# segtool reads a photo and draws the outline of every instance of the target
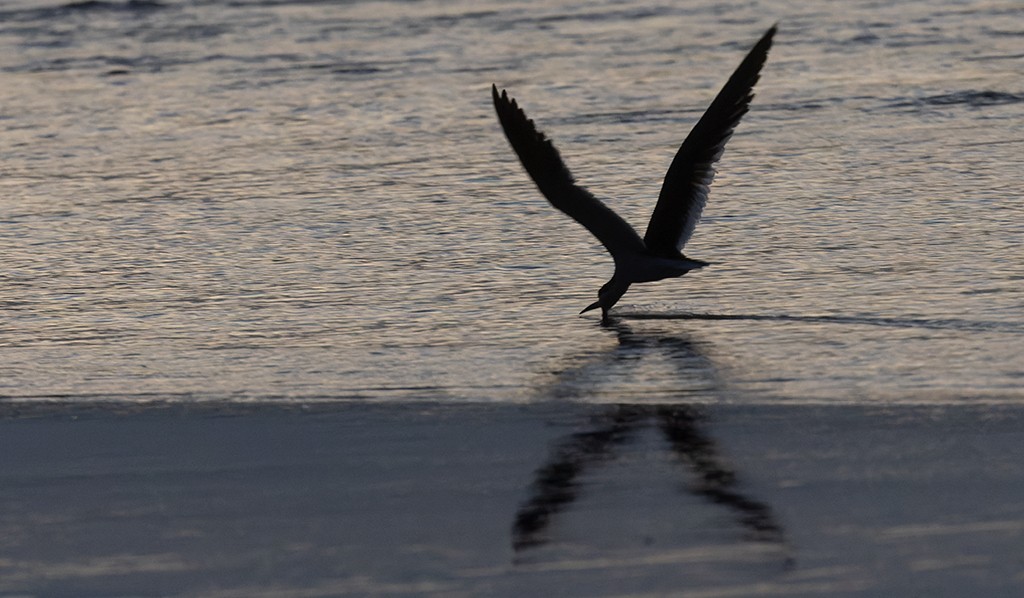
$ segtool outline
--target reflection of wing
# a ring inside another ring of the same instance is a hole
[[[701,416],[697,408],[689,405],[668,405],[660,406],[625,404],[609,409],[595,429],[572,434],[560,443],[549,461],[537,471],[530,499],[517,511],[513,528],[513,547],[517,552],[541,545],[547,541],[544,534],[554,516],[565,509],[578,498],[579,479],[587,469],[614,456],[614,450],[631,440],[639,428],[654,414],[660,421],[660,426],[678,460],[687,465],[698,478],[691,492],[734,512],[741,526],[749,530],[749,540],[785,544],[785,535],[770,506],[741,492],[735,471],[719,456],[714,440],[701,431]]]
[[[688,465],[699,480],[693,490],[695,494],[706,497],[710,502],[728,507],[735,512],[741,525],[750,530],[750,538],[758,541],[785,542],[784,534],[769,505],[746,495],[735,488],[738,484],[736,473],[718,456],[714,440],[704,434],[700,427],[700,415],[696,408],[686,405],[660,406],[657,411],[662,430],[677,457]]]
[[[647,248],[655,254],[675,257],[691,236],[704,208],[715,172],[713,164],[718,161],[741,118],[747,112],[753,96],[752,89],[758,80],[760,71],[766,60],[777,26],[772,26],[748,54],[682,144],[668,171],[644,238]]]
[[[599,465],[612,459],[646,426],[655,420],[677,461],[686,466],[695,478],[695,483],[687,484],[687,491],[711,503],[729,509],[744,529],[748,540],[786,544],[785,533],[769,505],[743,493],[736,472],[721,454],[699,407],[685,404],[667,405],[663,397],[653,396],[649,404],[622,404],[611,406],[596,418],[592,427],[560,439],[545,464],[536,471],[529,498],[517,511],[513,527],[513,547],[519,555],[548,542],[545,533],[558,514],[569,509],[582,491],[580,480]],[[573,365],[555,372],[556,390],[566,383],[575,391],[592,396],[598,393],[607,373],[621,367],[636,372],[639,360],[651,353],[665,358],[674,366],[676,380],[691,378],[710,390],[716,388],[714,364],[702,350],[702,344],[684,336],[666,336],[637,333],[619,321],[613,327],[619,339],[614,349],[596,354],[589,352],[568,361]]]
[[[549,524],[551,517],[576,499],[578,488],[577,478],[589,465],[608,458],[614,447],[628,441],[637,427],[648,414],[647,409],[641,406],[621,405],[607,415],[607,425],[591,431],[573,434],[561,445],[548,463],[537,471],[531,499],[518,510],[513,528],[513,548],[518,551],[545,543],[542,534]]]
[[[524,167],[542,193],[552,205],[577,221],[588,230],[614,255],[621,250],[642,251],[644,246],[639,236],[629,224],[585,189],[577,185],[554,146],[517,105],[503,90],[499,96],[497,88],[492,85],[492,94],[495,108],[500,122],[507,137]]]

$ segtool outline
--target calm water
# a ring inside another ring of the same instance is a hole
[[[7,400],[220,401],[350,399],[700,401],[1024,402],[1024,202],[1024,8],[1017,2],[581,2],[341,2],[169,0],[61,2],[19,0],[0,7],[0,256],[0,395]],[[642,230],[673,152],[747,49],[777,19],[781,26],[751,112],[728,147],[703,220],[686,252],[715,266],[681,279],[634,287],[617,308],[630,316],[612,329],[576,315],[610,274],[611,261],[592,237],[543,201],[517,163],[492,114],[489,86],[507,87],[556,143],[579,179]]]

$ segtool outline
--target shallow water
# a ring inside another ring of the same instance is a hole
[[[1012,2],[697,3],[684,6],[601,0],[586,3],[189,1],[72,3],[20,0],[0,8],[0,186],[0,303],[2,307],[0,393],[8,401],[256,401],[344,399],[473,401],[788,402],[1021,402],[1024,377],[1022,151],[1024,147],[1024,9]],[[726,151],[707,208],[687,252],[714,265],[681,279],[634,287],[617,307],[624,316],[613,329],[576,315],[610,274],[611,262],[593,237],[545,203],[518,165],[493,116],[488,86],[506,87],[554,140],[579,179],[642,230],[673,152],[748,47],[777,19],[781,26],[751,109]]]

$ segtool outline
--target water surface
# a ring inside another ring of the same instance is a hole
[[[695,3],[579,2],[537,3],[450,2],[110,1],[68,3],[22,0],[0,8],[0,163],[1,394],[9,401],[258,401],[339,399],[477,401],[533,401],[557,398],[550,383],[553,373],[621,355],[624,339],[686,339],[714,364],[720,381],[710,390],[651,358],[601,372],[569,392],[582,400],[886,402],[1021,402],[1024,376],[1022,151],[1024,147],[1023,10],[1013,3]],[[642,230],[673,152],[750,45],[777,19],[782,24],[751,110],[727,149],[704,216],[686,252],[715,265],[681,279],[634,287],[618,306],[628,330],[624,333],[576,316],[610,274],[612,262],[586,231],[547,205],[519,166],[498,127],[488,96],[491,82],[508,89],[556,143],[579,179]]]

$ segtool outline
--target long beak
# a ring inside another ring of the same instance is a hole
[[[587,312],[597,308],[600,307],[600,301],[598,301],[593,303],[584,309],[580,312],[580,315]]]

